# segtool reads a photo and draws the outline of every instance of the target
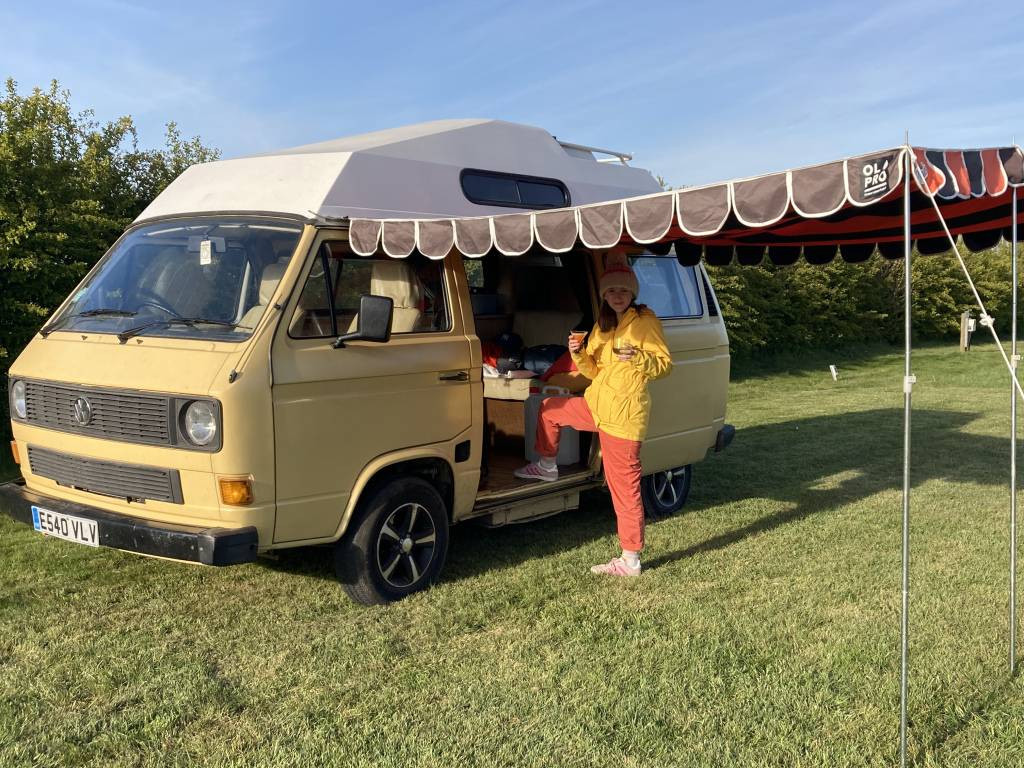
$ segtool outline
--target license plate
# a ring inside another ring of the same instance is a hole
[[[67,514],[32,506],[31,508],[34,528],[43,534],[94,547],[98,547],[98,522]]]

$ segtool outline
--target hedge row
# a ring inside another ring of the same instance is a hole
[[[765,265],[754,267],[729,266],[708,268],[729,331],[731,351],[738,358],[784,350],[837,347],[870,342],[898,342],[904,335],[904,261],[889,261],[877,255],[863,264],[848,264],[839,260],[820,267],[804,263],[788,267]],[[912,330],[916,340],[958,337],[962,311],[977,308],[970,287],[953,252],[944,255],[912,256]],[[981,296],[1001,335],[1008,334],[1011,304],[1011,279],[1010,246],[1004,242],[998,248],[975,254],[965,253],[965,260]]]

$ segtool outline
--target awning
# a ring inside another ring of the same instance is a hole
[[[913,152],[914,186],[911,195],[911,225],[916,247],[924,254],[945,252],[951,247],[932,204],[934,197],[951,231],[971,250],[984,250],[1009,237],[1011,189],[1024,186],[1024,154],[1020,147],[948,150],[899,147],[824,164],[755,177],[572,208],[471,218],[403,220],[351,219],[349,241],[354,252],[365,257],[380,253],[400,259],[418,251],[431,259],[442,259],[454,248],[468,257],[479,258],[492,251],[514,257],[535,249],[561,254],[578,248],[605,249],[621,245],[642,245],[655,252],[667,253],[672,246],[681,262],[695,264],[703,257],[709,264],[759,264],[765,256],[778,265],[794,264],[801,256],[811,263],[827,263],[839,255],[848,262],[866,261],[877,247],[887,258],[903,258],[903,165],[906,151]]]
[[[921,254],[942,253],[953,247],[981,312],[980,324],[989,328],[1016,390],[1024,398],[1024,388],[1017,377],[1017,330],[1008,356],[960,253],[957,237],[971,250],[983,250],[1012,237],[1014,210],[1024,225],[1024,211],[1012,190],[1024,185],[1024,154],[1019,147],[944,150],[900,147],[820,165],[756,177],[571,208],[485,217],[411,220],[350,219],[349,241],[353,251],[366,257],[381,252],[399,259],[417,251],[430,258],[443,259],[454,249],[469,257],[481,257],[493,251],[512,257],[537,249],[561,254],[578,248],[606,249],[621,245],[639,245],[666,255],[674,246],[676,259],[692,265],[703,259],[712,264],[759,264],[766,256],[777,265],[794,264],[801,256],[810,263],[827,263],[839,254],[846,262],[864,262],[878,249],[886,258],[911,258],[910,237]],[[907,763],[910,597],[910,424],[914,376],[911,369],[912,269],[903,273],[905,338],[904,399],[900,717],[900,764]],[[1011,491],[1010,626],[1010,673],[1016,672],[1016,490]],[[1017,327],[1017,248],[1012,249],[1013,329]],[[1012,395],[1010,446],[1017,445],[1017,392]],[[906,184],[902,174],[910,152],[914,184]],[[1016,489],[1016,454],[1011,446],[1011,488]]]

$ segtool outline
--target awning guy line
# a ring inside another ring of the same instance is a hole
[[[951,233],[933,194],[926,193],[932,204],[938,220],[941,224],[968,282],[981,313],[980,323],[984,326],[988,327],[997,346],[1019,394],[1024,398],[1024,391],[1016,374],[1016,368],[1011,362],[994,327],[994,319],[987,311],[960,251],[956,238]],[[915,173],[920,176],[919,172],[915,165]]]

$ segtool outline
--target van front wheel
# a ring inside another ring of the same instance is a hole
[[[337,576],[347,594],[361,604],[386,604],[427,587],[436,581],[444,564],[448,542],[448,522],[444,503],[437,491],[427,482],[418,478],[400,478],[382,486],[365,499],[345,535],[335,546],[335,568]]]
[[[641,492],[646,518],[652,520],[661,519],[676,514],[685,504],[690,488],[692,476],[692,464],[655,473],[641,478]]]

